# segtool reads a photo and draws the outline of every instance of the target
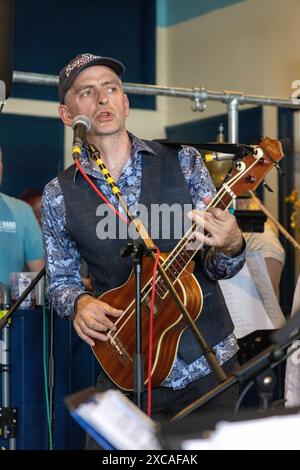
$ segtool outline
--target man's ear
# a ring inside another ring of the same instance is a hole
[[[127,94],[124,94],[125,102],[126,113],[126,117],[128,117],[130,108],[129,101]]]
[[[58,108],[58,112],[60,117],[65,125],[69,127],[72,127],[72,124],[73,120],[69,111],[66,105],[62,104],[60,104]]]

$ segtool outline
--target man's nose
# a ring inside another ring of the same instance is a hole
[[[98,103],[100,104],[104,104],[108,103],[108,97],[106,91],[104,89],[100,89],[98,92]]]

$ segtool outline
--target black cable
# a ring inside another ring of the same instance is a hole
[[[238,414],[240,407],[246,395],[252,386],[254,385],[255,381],[253,380],[248,383],[248,384],[241,393],[234,410],[234,414]]]

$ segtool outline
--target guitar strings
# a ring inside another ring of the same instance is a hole
[[[225,195],[230,194],[227,189],[230,189],[243,177],[245,172],[247,172],[259,162],[256,160],[247,168],[245,170],[238,173],[226,184],[226,187],[222,186],[218,192],[206,207],[205,211],[209,208],[214,204],[213,208],[220,202]],[[182,251],[184,247],[191,241],[194,236],[194,232],[200,225],[194,223],[182,239],[171,252],[168,257],[163,261],[162,265],[166,272],[177,256],[176,251]],[[133,300],[127,307],[124,311],[122,315],[118,318],[114,324],[117,326],[119,322],[123,319],[126,314],[128,314],[124,321],[116,333],[110,331],[107,335],[109,339],[114,340],[118,335],[134,313],[133,309],[130,313],[129,311],[134,305],[135,301]],[[142,290],[142,297],[141,301],[143,303],[151,291],[152,276],[147,282]],[[155,287],[162,280],[162,276],[158,275],[156,280]],[[226,205],[226,211],[232,203],[234,198],[232,198],[230,202]],[[178,250],[178,246],[183,243],[183,247]],[[174,260],[170,258],[174,255]],[[151,287],[145,292],[149,286]],[[185,265],[184,269],[187,267]]]
[[[215,206],[221,200],[224,195],[228,194],[228,190],[226,188],[222,187],[212,200],[207,206],[206,210],[214,204]],[[129,320],[134,313],[134,310],[129,313],[129,314],[117,332],[113,335],[112,333],[108,333],[108,335],[111,339],[115,338]],[[230,189],[240,178],[244,176],[244,172],[239,172],[227,183],[227,187]],[[179,246],[183,241],[185,246],[191,239],[185,237],[189,236],[193,237],[194,231],[195,231],[192,226],[179,243]],[[173,261],[171,258],[174,253],[178,248],[178,244],[169,255],[167,259],[163,260],[163,267],[165,268],[166,263],[168,263],[166,267],[167,270]],[[151,290],[150,288],[145,294],[145,290],[151,285],[152,279],[151,277],[145,285],[142,291],[144,295],[142,298],[142,302],[146,299],[149,294]],[[117,325],[134,305],[134,299],[124,311],[121,317],[119,317],[115,323]],[[245,171],[249,171],[257,162],[256,160],[250,167],[245,169]],[[158,275],[156,282],[156,286],[160,280],[161,282],[162,277]],[[232,202],[231,200],[226,208],[228,208]],[[192,225],[197,228],[197,224]],[[193,232],[190,235],[189,232]],[[180,251],[183,249],[181,247]]]

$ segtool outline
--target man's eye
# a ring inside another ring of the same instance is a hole
[[[118,90],[119,89],[115,86],[110,86],[107,88],[107,92],[111,94],[113,94],[117,92]]]
[[[81,90],[80,96],[86,97],[91,95],[91,90],[83,90],[82,92]]]

